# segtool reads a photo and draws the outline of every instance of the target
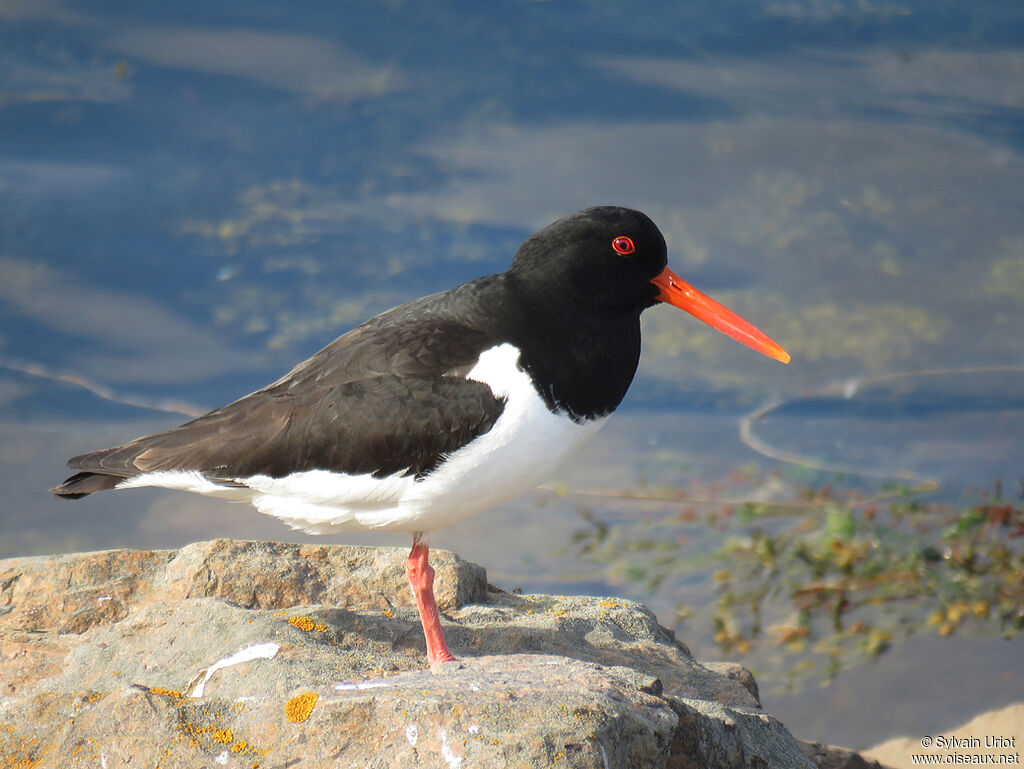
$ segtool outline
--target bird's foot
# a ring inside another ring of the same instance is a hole
[[[433,671],[442,665],[456,660],[447,647],[433,593],[434,569],[429,566],[428,559],[429,548],[422,536],[418,534],[414,537],[414,544],[406,563],[406,573],[420,616],[425,638],[428,664]]]
[[[427,658],[430,669],[436,671],[444,665],[448,663],[461,661],[460,659],[451,654],[446,647],[440,650],[428,650]]]

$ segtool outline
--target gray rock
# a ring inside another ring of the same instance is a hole
[[[759,688],[756,680],[750,671],[738,663],[727,661],[703,661],[701,664],[708,669],[725,677],[736,681],[744,686],[760,707]]]
[[[0,766],[294,767],[624,767],[778,767],[788,769],[813,766],[783,726],[760,710],[737,670],[731,679],[699,665],[643,605],[620,599],[513,595],[488,587],[483,569],[442,551],[431,552],[449,645],[462,659],[433,672],[424,668],[422,631],[404,577],[405,550],[215,540],[172,551],[116,551],[0,561]]]
[[[887,769],[876,761],[866,759],[858,753],[848,749],[826,745],[816,742],[800,742],[805,753],[815,764],[820,769]]]

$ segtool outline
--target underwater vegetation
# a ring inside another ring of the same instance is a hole
[[[937,498],[935,484],[838,491],[832,486],[801,485],[781,500],[722,503],[714,499],[717,490],[780,488],[777,476],[764,476],[755,471],[738,471],[709,491],[621,492],[619,500],[662,500],[663,508],[643,521],[610,521],[588,509],[579,511],[587,524],[573,538],[578,552],[606,566],[612,579],[636,592],[674,601],[678,628],[685,627],[686,637],[707,634],[720,649],[756,669],[760,676],[795,680],[809,675],[828,683],[840,671],[880,656],[901,640],[919,632],[947,636],[962,632],[1014,635],[1024,630],[1024,481],[1018,493],[1008,495],[999,481],[958,505]]]

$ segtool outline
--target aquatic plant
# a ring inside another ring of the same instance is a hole
[[[686,624],[686,633],[708,633],[723,651],[752,661],[760,674],[782,678],[811,674],[827,682],[840,670],[878,656],[911,633],[934,632],[943,637],[966,631],[1014,635],[1024,628],[1024,486],[1016,500],[1008,499],[999,482],[959,506],[936,499],[934,485],[880,488],[871,492],[804,486],[783,501],[720,503],[679,490],[653,494],[623,493],[622,499],[660,499],[669,504],[639,527],[633,522],[611,523],[590,511],[582,511],[588,525],[574,539],[579,552],[608,565],[610,575],[642,593],[661,597],[687,594],[683,587],[709,574],[714,598],[702,606],[688,598],[676,601],[678,625]],[[729,479],[733,487],[764,488],[767,479],[742,470]]]

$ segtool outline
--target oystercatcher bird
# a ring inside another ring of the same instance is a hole
[[[51,491],[58,497],[76,499],[100,490],[155,486],[250,502],[259,510],[306,532],[323,533],[349,529],[381,529],[413,532],[413,545],[405,567],[424,630],[429,665],[454,660],[446,645],[434,599],[426,533],[516,497],[548,479],[559,464],[592,437],[623,399],[639,363],[641,312],[661,301],[674,305],[758,351],[786,363],[789,354],[759,330],[678,278],[667,266],[666,242],[656,225],[642,212],[619,207],[592,207],[558,220],[524,241],[508,270],[396,307],[344,334],[272,384],[174,429],[74,457],[67,464],[77,472]]]

